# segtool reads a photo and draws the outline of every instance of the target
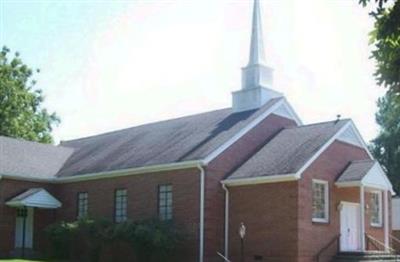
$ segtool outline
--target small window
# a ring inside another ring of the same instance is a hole
[[[370,212],[371,216],[370,217],[371,221],[371,226],[377,227],[381,227],[382,225],[382,196],[381,192],[377,191],[371,193],[371,203]]]
[[[158,211],[160,220],[171,220],[172,218],[172,185],[160,185],[158,189],[158,202],[159,206],[158,207]]]
[[[115,208],[114,213],[115,211],[115,216],[114,218],[116,223],[118,223],[123,222],[127,220],[127,190],[125,189],[119,189],[115,191]]]
[[[329,220],[329,186],[327,181],[315,180],[313,180],[312,185],[312,206],[313,210],[312,219],[313,222],[318,222],[327,223]]]
[[[78,211],[77,213],[78,219],[86,217],[88,213],[88,193],[86,192],[81,192],[79,193],[78,194]]]

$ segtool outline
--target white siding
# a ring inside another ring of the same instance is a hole
[[[392,201],[392,229],[395,230],[400,230],[400,198],[393,198]]]

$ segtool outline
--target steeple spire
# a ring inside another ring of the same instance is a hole
[[[254,0],[254,1],[251,36],[250,51],[249,61],[246,67],[242,68],[242,86],[241,90],[232,93],[232,106],[234,111],[237,112],[256,109],[261,107],[271,99],[276,97],[280,97],[283,95],[272,89],[273,81],[273,69],[267,66],[265,60],[262,26],[262,20],[260,0]]]
[[[252,25],[251,40],[250,49],[250,53],[248,66],[261,64],[265,64],[265,58],[263,38],[262,23],[261,13],[259,0],[254,0],[253,12]]]

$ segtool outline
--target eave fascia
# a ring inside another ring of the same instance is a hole
[[[271,183],[286,182],[299,180],[299,177],[296,176],[296,174],[281,174],[283,175],[278,175],[266,176],[250,178],[232,179],[228,179],[221,181],[222,184],[229,187],[252,185]]]
[[[15,180],[27,181],[34,182],[39,182],[57,184],[78,182],[94,180],[111,178],[152,173],[191,168],[196,168],[199,166],[205,166],[205,163],[201,160],[195,160],[193,161],[188,161],[177,163],[157,165],[142,167],[125,169],[105,172],[94,173],[79,175],[68,177],[42,178],[29,177],[25,176],[11,175],[3,175],[3,179],[4,178]]]
[[[255,119],[238,132],[227,141],[205,157],[204,160],[204,164],[208,164],[216,158],[232,145],[236,142],[256,126],[263,120],[270,115],[283,104],[288,102],[286,100],[282,98],[281,100],[277,102]]]
[[[335,182],[335,185],[339,188],[358,187],[364,186],[365,187],[374,189],[385,190],[390,191],[393,196],[396,195],[392,188],[385,187],[381,185],[376,184],[366,183],[362,181],[348,181],[344,182]]]

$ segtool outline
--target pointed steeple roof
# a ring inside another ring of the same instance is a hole
[[[250,49],[250,53],[248,66],[261,64],[265,64],[265,58],[263,38],[262,23],[260,4],[260,0],[254,0],[253,12],[252,25],[251,40]]]
[[[273,90],[273,69],[267,66],[265,60],[262,27],[260,0],[254,0],[252,26],[249,62],[246,67],[242,68],[242,86],[241,90],[232,93],[232,107],[235,112],[240,112],[260,108],[269,101],[274,98],[283,96],[282,94]]]

